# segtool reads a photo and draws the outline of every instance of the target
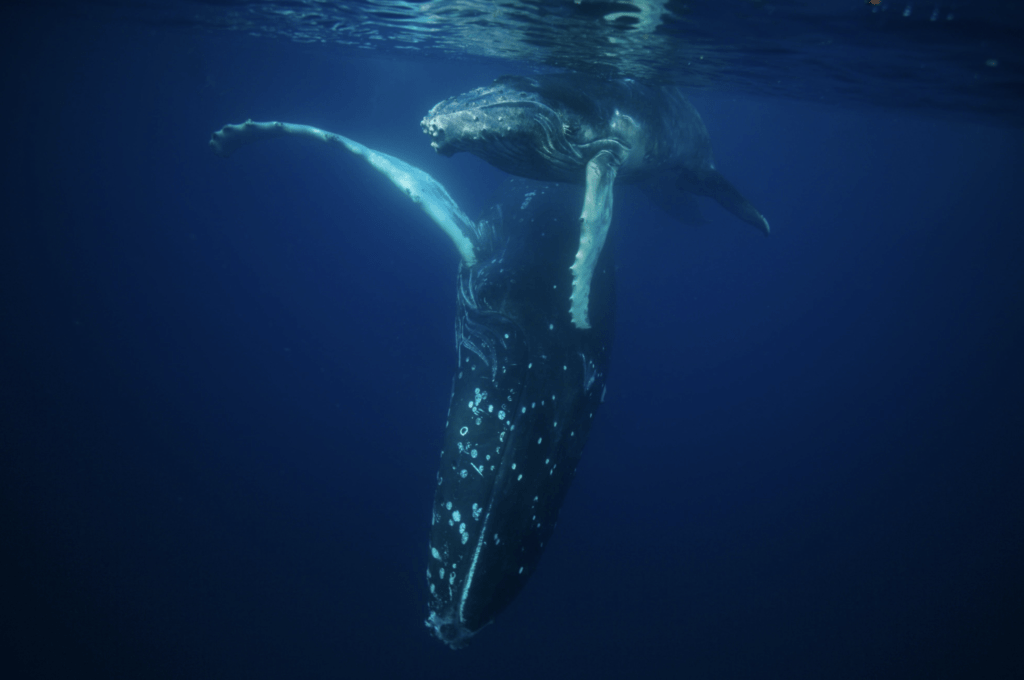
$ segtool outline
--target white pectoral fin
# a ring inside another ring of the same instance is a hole
[[[601,150],[586,165],[586,184],[584,204],[580,219],[581,232],[579,248],[572,266],[573,282],[570,310],[573,324],[580,329],[590,328],[588,312],[590,287],[596,265],[608,233],[612,217],[613,187],[619,164],[618,156],[608,150]]]
[[[442,185],[425,172],[395,157],[376,151],[343,136],[310,126],[278,122],[254,122],[250,120],[240,125],[229,125],[214,133],[209,144],[218,155],[228,157],[243,145],[270,138],[287,135],[303,137],[330,144],[340,145],[350,152],[363,158],[386,177],[425,212],[452,240],[467,266],[476,264],[476,224],[466,216]]]

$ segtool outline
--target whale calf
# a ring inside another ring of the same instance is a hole
[[[578,250],[572,266],[573,282],[569,311],[576,327],[589,328],[589,298],[592,275],[608,233],[612,212],[612,189],[615,182],[639,180],[666,172],[677,172],[677,187],[691,193],[711,197],[736,216],[769,234],[769,222],[714,167],[709,135],[699,114],[676,87],[653,88],[628,79],[604,81],[573,74],[555,74],[532,77],[504,76],[487,86],[444,100],[433,107],[421,122],[422,130],[432,138],[431,146],[446,157],[464,150],[513,175],[546,181],[577,183],[585,185]]]
[[[536,569],[575,471],[604,391],[614,327],[614,270],[611,248],[604,248],[597,258],[590,284],[590,328],[579,328],[565,315],[563,296],[573,283],[568,265],[578,247],[575,227],[582,186],[511,179],[494,195],[479,221],[469,220],[442,185],[420,169],[340,135],[302,124],[245,122],[215,132],[209,145],[225,158],[245,144],[281,135],[311,138],[362,157],[419,206],[447,234],[461,255],[457,284],[456,344],[457,361],[437,476],[427,554],[428,613],[425,624],[438,639],[458,649],[513,601]],[[424,453],[437,450],[425,444]]]

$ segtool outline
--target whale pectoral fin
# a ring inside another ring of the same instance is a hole
[[[289,135],[307,138],[326,143],[339,145],[354,154],[363,158],[386,177],[424,211],[452,240],[467,267],[475,264],[481,239],[477,225],[465,215],[443,186],[427,173],[395,157],[376,151],[343,136],[310,126],[278,122],[254,122],[250,120],[240,125],[228,125],[214,133],[209,143],[215,153],[226,158],[246,144],[275,137]]]
[[[710,197],[715,200],[727,210],[744,221],[753,225],[768,235],[771,231],[768,222],[747,199],[743,197],[731,183],[715,169],[709,168],[698,170],[683,170],[679,176],[677,186],[681,189],[698,195]]]
[[[581,231],[579,248],[571,269],[573,276],[573,291],[571,296],[570,312],[573,324],[580,329],[590,329],[588,310],[590,287],[596,265],[607,236],[611,222],[613,198],[613,185],[620,164],[619,156],[608,150],[602,150],[587,163],[585,197],[580,219]]]

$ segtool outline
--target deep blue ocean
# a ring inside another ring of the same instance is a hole
[[[785,93],[760,86],[756,67],[687,93],[708,126],[718,167],[771,221],[767,239],[705,198],[699,204],[708,224],[682,227],[627,186],[615,200],[618,316],[607,391],[552,541],[522,595],[464,650],[450,651],[425,629],[427,538],[440,443],[453,380],[456,251],[422,213],[358,160],[288,138],[246,147],[225,161],[207,147],[212,131],[248,118],[314,124],[402,158],[435,176],[474,218],[506,175],[471,155],[435,155],[418,122],[437,101],[538,64],[306,42],[151,15],[87,10],[62,3],[0,10],[3,16],[0,271],[0,676],[7,678],[405,678],[426,679],[725,678],[1024,678],[1024,90],[1017,70],[987,90],[942,89],[940,77],[903,101],[889,98],[885,74],[875,96],[851,93],[797,58]],[[994,44],[1008,35],[973,32],[960,47]],[[1002,43],[999,65],[1022,64]],[[217,13],[219,3],[177,3]]]

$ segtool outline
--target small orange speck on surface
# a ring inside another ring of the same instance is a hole
[[[869,0],[870,4],[875,5],[879,5],[881,1],[882,0]]]

